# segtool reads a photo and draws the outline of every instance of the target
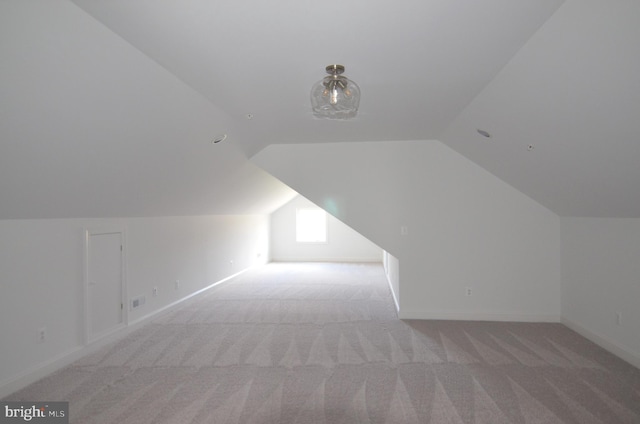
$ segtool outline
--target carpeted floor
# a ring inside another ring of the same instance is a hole
[[[244,274],[189,301],[122,340],[91,355],[5,399],[10,400],[70,400],[71,423],[218,423],[305,423],[465,423],[488,424],[511,423],[563,423],[586,424],[640,423],[640,371],[620,360],[560,324],[501,323],[437,321],[398,321],[381,265],[366,264],[272,264]]]

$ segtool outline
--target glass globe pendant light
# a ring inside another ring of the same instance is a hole
[[[311,92],[311,102],[314,116],[326,119],[347,119],[355,117],[357,113],[360,99],[360,89],[356,83],[341,75],[346,68],[342,65],[334,64],[326,67],[326,71],[329,75],[324,78],[313,85]]]

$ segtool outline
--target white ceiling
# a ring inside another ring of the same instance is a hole
[[[278,0],[258,2],[195,0],[6,0],[0,3],[0,52],[2,56],[1,93],[0,218],[266,212],[292,196],[292,192],[246,160],[271,143],[439,139],[561,216],[640,217],[640,74],[640,3],[635,0],[482,0],[393,0]],[[344,63],[347,75],[359,84],[363,94],[357,119],[339,123],[312,118],[308,92],[330,63]],[[208,140],[220,132],[229,134],[227,141],[213,146]],[[478,127],[492,133],[490,140],[477,135]]]
[[[248,113],[255,115],[252,122],[244,124],[239,136],[251,155],[271,143],[289,143],[335,141],[415,140],[436,138],[460,112],[486,85],[558,7],[560,0],[487,0],[481,1],[421,0],[276,0],[272,1],[200,0],[73,0],[78,5],[119,35],[239,121]],[[363,92],[358,120],[350,122],[330,122],[314,119],[311,114],[309,94],[312,84],[325,76],[325,65],[338,62],[346,66],[346,74],[359,84]]]
[[[457,117],[440,137],[447,144],[562,216],[623,217],[640,217],[640,2],[633,0],[577,0],[567,2],[559,9],[467,107]],[[492,139],[478,139],[475,128],[483,128],[493,135]]]

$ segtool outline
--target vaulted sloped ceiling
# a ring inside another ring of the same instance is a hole
[[[640,2],[632,0],[581,0],[566,2],[523,47],[471,103],[458,116],[440,137],[447,144],[536,200],[562,216],[627,217],[640,217]],[[492,133],[492,138],[483,140],[474,132],[477,127]]]
[[[268,211],[292,195],[289,189],[251,164],[249,158],[269,144],[438,139],[560,215],[640,217],[640,82],[640,3],[634,0],[489,0],[485,1],[415,0],[278,0],[267,2],[188,0],[8,0],[0,3],[1,94],[0,218],[235,213]],[[359,115],[354,121],[338,122],[313,119],[309,105],[309,89],[331,63],[345,64],[347,75],[359,83],[363,94]],[[213,146],[210,139],[225,132],[229,138]],[[479,136],[477,128],[490,132],[491,138]]]
[[[0,1],[1,112],[0,120],[0,218],[48,218],[195,215],[207,214],[268,213],[296,194],[271,176],[248,162],[245,153],[231,143],[211,144],[215,136],[233,130],[233,120],[221,109],[68,1]]]

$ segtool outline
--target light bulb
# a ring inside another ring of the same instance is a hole
[[[331,92],[330,100],[330,104],[332,105],[336,105],[338,102],[338,91],[337,87],[334,86]]]

